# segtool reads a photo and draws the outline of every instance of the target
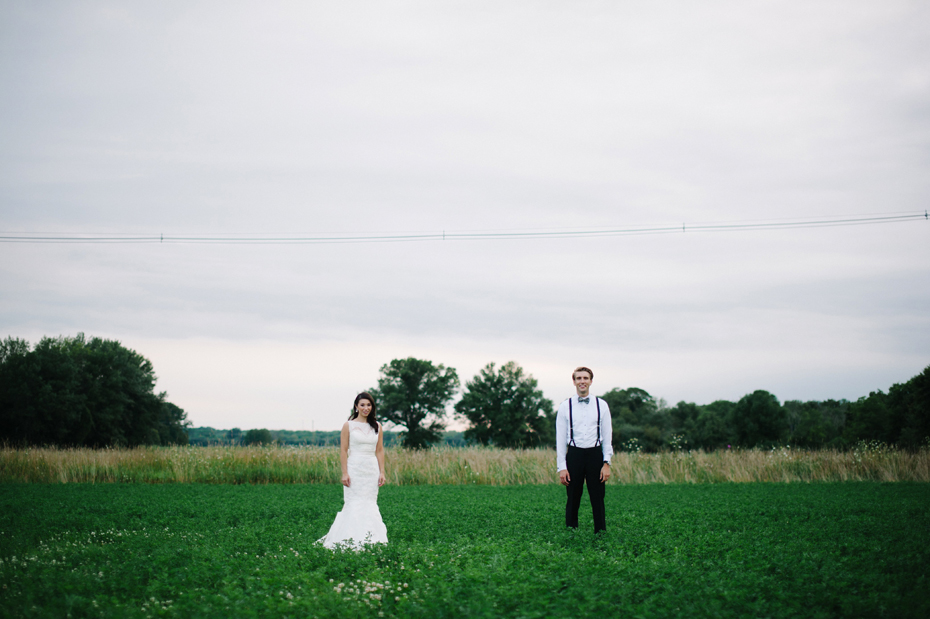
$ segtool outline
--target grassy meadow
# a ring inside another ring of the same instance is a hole
[[[132,449],[112,449],[0,448],[0,482],[83,483],[139,482],[148,483],[307,483],[338,484],[341,476],[338,447],[260,447],[214,446],[210,447],[144,447]],[[787,448],[767,450],[673,451],[656,454],[621,452],[614,456],[610,485],[669,483],[893,481],[930,482],[930,448],[914,452],[892,449],[877,443],[861,444],[851,451],[811,451]],[[549,484],[556,480],[554,449],[515,450],[475,447],[460,448],[440,447],[421,451],[386,448],[387,477],[390,485],[454,484],[459,485]]]
[[[622,617],[924,617],[930,615],[930,487],[923,483],[803,484],[768,483],[611,485],[607,490],[608,532],[593,536],[589,506],[582,504],[582,529],[571,531],[563,527],[564,491],[556,485],[386,485],[379,500],[391,543],[365,552],[331,552],[313,543],[326,532],[342,502],[341,487],[327,484],[0,484],[0,617]]]

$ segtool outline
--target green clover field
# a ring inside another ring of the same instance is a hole
[[[361,552],[333,552],[316,545],[342,504],[341,487],[333,485],[83,484],[0,484],[0,615],[7,617],[794,617],[930,617],[930,488],[926,483],[864,483],[653,485],[607,487],[608,533],[595,538],[590,527],[590,507],[582,505],[582,528],[574,532],[563,528],[564,491],[556,485],[490,486],[386,486],[379,497],[391,544]]]

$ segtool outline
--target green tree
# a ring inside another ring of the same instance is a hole
[[[736,442],[731,423],[735,403],[725,400],[718,400],[709,404],[701,406],[693,427],[693,434],[691,438],[694,446],[708,451],[726,447]]]
[[[186,416],[183,410],[165,401],[165,393],[154,394],[155,376],[151,362],[115,341],[96,338],[87,340],[82,333],[74,337],[43,338],[31,351],[27,342],[8,337],[0,346],[0,439],[15,444],[43,444],[69,446],[132,446],[146,444],[186,443]]]
[[[825,445],[839,448],[844,445],[842,435],[850,405],[850,402],[844,399],[837,400],[830,399],[820,402],[819,407],[823,422],[823,426],[826,430],[827,441]]]
[[[178,406],[169,402],[162,402],[160,421],[158,426],[159,432],[159,444],[166,445],[187,445],[189,441],[187,431],[189,424],[186,420],[186,412]]]
[[[618,446],[633,438],[637,439],[643,448],[649,451],[656,451],[665,445],[671,434],[671,417],[663,402],[659,402],[645,390],[634,387],[624,389],[615,388],[600,396],[609,405],[612,421],[612,441]]]
[[[645,425],[658,409],[656,399],[646,391],[635,387],[625,389],[615,388],[600,396],[609,406],[611,413],[612,421],[639,426]]]
[[[270,431],[266,429],[250,429],[245,433],[243,441],[245,445],[270,445],[274,443],[274,439]]]
[[[788,440],[793,444],[805,447],[823,447],[829,444],[837,445],[842,429],[849,403],[845,401],[828,400],[823,402],[815,401],[802,402],[798,401],[787,401],[783,403],[789,430]]]
[[[894,407],[899,411],[896,417],[900,419],[901,429],[898,435],[898,445],[910,449],[916,449],[922,445],[926,445],[930,435],[930,365],[922,372],[902,385],[894,385],[887,391]]]
[[[454,406],[458,416],[468,420],[471,425],[465,432],[465,440],[476,441],[484,445],[492,444],[502,447],[533,447],[549,443],[553,437],[554,416],[553,405],[537,387],[538,382],[529,375],[525,375],[522,368],[512,360],[496,370],[493,362],[484,367],[466,386],[462,399]]]
[[[690,403],[682,401],[668,410],[673,432],[686,435],[689,439],[693,433],[696,421],[701,411],[701,407],[694,403]]]
[[[844,437],[848,443],[854,443],[859,440],[876,440],[890,444],[895,443],[898,436],[898,429],[894,425],[890,407],[888,401],[888,395],[881,390],[877,390],[851,404],[844,432]]]
[[[446,412],[445,408],[459,387],[459,380],[456,371],[441,364],[435,365],[429,361],[409,357],[405,359],[395,359],[381,367],[377,388],[369,390],[377,401],[377,414],[379,418],[404,427],[402,443],[406,448],[420,449],[442,440],[442,432],[445,428],[443,421]]]
[[[758,390],[750,394],[746,395],[737,402],[732,414],[733,428],[736,440],[739,445],[745,447],[750,447],[775,444],[787,439],[788,425],[785,411],[781,406],[774,395],[764,390]]]
[[[868,397],[861,398],[850,406],[847,423],[844,429],[844,438],[851,443],[861,439],[868,440],[877,440],[890,444],[896,444],[904,448],[915,449],[922,445],[930,436],[930,366],[920,374],[901,384],[894,384],[885,395],[881,390],[870,393]]]

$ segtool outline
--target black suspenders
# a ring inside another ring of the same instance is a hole
[[[599,398],[595,397],[597,412],[597,438],[595,447],[600,446],[601,442],[600,435],[600,413]],[[573,422],[572,401],[569,397],[569,411],[570,433],[570,440],[568,444],[575,447],[573,435]]]
[[[575,446],[574,442],[573,433],[573,424],[572,405],[572,401],[569,397],[569,413],[570,433],[570,437],[569,446]]]

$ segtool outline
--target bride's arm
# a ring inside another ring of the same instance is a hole
[[[383,436],[383,427],[379,422],[378,441],[376,448],[376,455],[379,467],[379,476],[378,485],[380,486],[386,484],[385,459],[384,455]]]
[[[350,479],[347,468],[347,454],[349,446],[349,427],[347,421],[342,428],[340,440],[340,456],[342,475],[341,483],[346,487],[350,487]]]

